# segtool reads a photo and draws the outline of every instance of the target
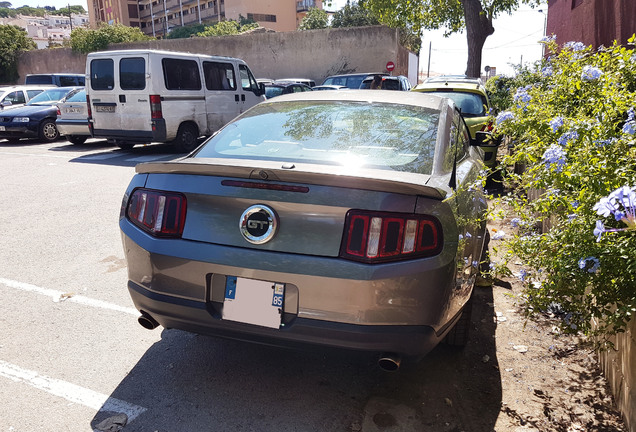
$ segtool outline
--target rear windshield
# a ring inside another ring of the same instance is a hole
[[[450,98],[461,111],[465,117],[470,117],[483,116],[487,115],[487,103],[486,98],[476,93],[452,91],[444,92],[446,91],[434,91],[433,93],[438,96]]]
[[[342,76],[336,76],[328,77],[323,83],[323,85],[340,85],[345,86],[351,89],[359,89],[362,82],[364,78],[368,77],[367,73],[362,75]]]
[[[346,166],[354,168],[362,167],[431,174],[440,112],[429,108],[402,105],[337,101],[327,102],[292,101],[281,103],[261,103],[227,126],[200,148],[195,157],[270,160]]]
[[[64,98],[69,92],[69,88],[56,88],[54,89],[47,90],[40,93],[29,101],[26,105],[52,105]]]
[[[271,98],[283,94],[284,88],[282,87],[266,86],[265,89],[265,94],[266,98]]]

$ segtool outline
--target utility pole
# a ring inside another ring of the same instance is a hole
[[[430,65],[431,57],[432,45],[432,41],[430,41],[429,44],[429,48],[428,65],[427,74],[427,78],[430,77]]]
[[[70,2],[68,5],[68,11],[70,26],[71,34],[73,30],[72,20],[72,16],[70,6]]]

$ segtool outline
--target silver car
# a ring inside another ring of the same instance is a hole
[[[73,144],[79,145],[84,143],[87,139],[91,137],[88,121],[88,117],[86,99],[86,92],[84,89],[61,101],[58,105],[56,125],[61,136],[65,136],[67,140]]]
[[[472,146],[464,120],[450,99],[417,93],[346,90],[334,92],[313,92],[285,95],[258,104],[225,126],[191,154],[177,161],[139,164],[122,202],[120,223],[129,276],[128,287],[143,326],[150,329],[160,326],[211,335],[292,347],[310,344],[378,352],[383,369],[397,370],[402,356],[422,357],[444,339],[459,345],[466,343],[473,285],[485,240],[485,202],[478,176],[483,167],[481,150]]]

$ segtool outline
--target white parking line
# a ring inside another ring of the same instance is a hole
[[[141,414],[147,410],[147,409],[79,386],[71,383],[41,375],[36,372],[18,367],[18,366],[0,360],[0,375],[17,382],[22,382],[31,385],[31,386],[67,400],[71,402],[80,404],[98,411],[119,413],[123,413],[127,415],[129,423]]]
[[[115,304],[83,296],[51,289],[45,288],[30,284],[2,278],[0,278],[0,283],[8,287],[24,291],[31,292],[51,297],[54,302],[64,301],[76,303],[91,307],[116,311],[126,313],[137,317],[140,313],[134,308],[120,306]]]

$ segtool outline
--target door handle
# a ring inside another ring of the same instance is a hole
[[[126,101],[126,95],[119,95],[119,102],[121,103],[125,103]]]
[[[237,94],[235,94],[235,101],[238,102],[239,102],[239,95]]]
[[[246,100],[245,94],[243,94],[241,95],[241,99],[244,103]]]

